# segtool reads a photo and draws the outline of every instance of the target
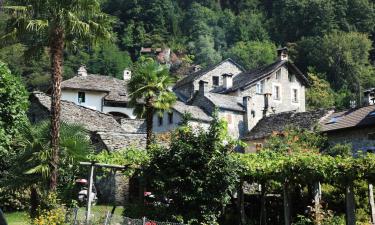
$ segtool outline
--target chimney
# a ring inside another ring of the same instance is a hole
[[[77,76],[81,76],[86,77],[88,74],[86,69],[84,65],[82,65],[78,70],[77,74],[79,75]]]
[[[130,72],[132,71],[126,68],[123,72],[123,80],[130,80],[131,79],[131,75],[132,73]]]
[[[243,118],[245,131],[244,134],[245,136],[247,132],[249,132],[252,127],[251,124],[251,116],[252,118],[251,106],[252,98],[249,96],[244,96],[243,99],[243,104],[245,111]]]
[[[206,81],[200,80],[199,83],[199,94],[203,96],[208,92],[208,82]]]
[[[265,93],[264,96],[264,102],[263,117],[265,117],[269,115],[271,111],[270,110],[271,108],[270,103],[271,95],[273,94],[269,93]]]
[[[375,103],[375,88],[371,88],[369,89],[364,91],[364,106],[374,105]]]
[[[232,88],[233,84],[233,74],[224,74],[222,75],[223,77],[223,85],[226,90]]]
[[[281,60],[288,60],[288,51],[287,47],[285,47],[277,49],[278,59]]]

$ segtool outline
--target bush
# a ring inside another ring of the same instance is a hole
[[[2,210],[6,212],[13,211],[18,211],[26,209],[28,207],[29,197],[29,191],[27,190],[18,190],[10,189],[0,188],[0,199]]]

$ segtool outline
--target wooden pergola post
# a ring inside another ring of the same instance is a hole
[[[370,182],[368,185],[368,194],[369,202],[371,217],[371,223],[374,225],[375,225],[375,207],[373,191],[373,186]]]
[[[290,209],[291,205],[290,192],[289,188],[290,189],[288,182],[286,181],[284,184],[283,191],[284,199],[283,197],[284,209],[284,224],[286,225],[290,225],[291,223],[290,218],[291,214]]]
[[[118,170],[124,170],[129,168],[129,165],[123,166],[115,165],[105,164],[94,162],[80,162],[80,165],[86,166],[90,166],[88,191],[87,195],[86,218],[86,225],[88,225],[90,224],[91,210],[92,199],[91,198],[93,182],[94,182],[94,173],[95,167],[108,168],[110,168]]]
[[[354,225],[356,224],[355,211],[355,202],[354,189],[354,185],[352,181],[346,185],[346,191],[345,195],[346,201],[346,225]]]

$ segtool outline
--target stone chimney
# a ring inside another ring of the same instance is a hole
[[[279,61],[280,60],[288,60],[288,49],[285,47],[277,49],[277,53]]]
[[[123,80],[130,80],[131,78],[131,74],[132,74],[131,70],[130,70],[126,68],[123,72]]]
[[[223,76],[223,87],[226,89],[228,89],[232,88],[233,84],[233,74],[225,74],[221,75]]]
[[[86,69],[84,65],[82,65],[78,70],[77,74],[79,75],[77,76],[81,76],[86,77],[88,74]]]
[[[364,91],[364,106],[373,105],[375,104],[375,88],[371,88],[369,89]]]
[[[208,92],[208,82],[206,81],[200,80],[199,83],[199,94],[203,96]]]
[[[251,127],[252,129],[251,118],[252,117],[251,108],[252,98],[249,96],[244,96],[243,99],[243,106],[245,110],[245,112],[243,118],[245,134],[250,131]]]
[[[265,93],[264,96],[264,102],[263,117],[268,116],[271,112],[271,108],[270,104],[271,96],[273,94],[269,93]]]

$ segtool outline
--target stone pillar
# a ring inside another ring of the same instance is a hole
[[[249,96],[244,96],[243,99],[243,104],[245,111],[243,118],[244,126],[244,130],[245,130],[244,134],[245,134],[250,131],[251,127],[252,129],[251,118],[251,108],[252,98]]]

